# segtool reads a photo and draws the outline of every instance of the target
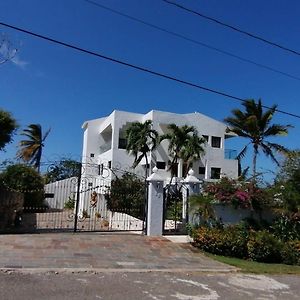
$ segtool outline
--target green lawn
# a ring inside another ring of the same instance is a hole
[[[207,253],[204,254],[217,261],[231,265],[241,269],[241,272],[247,273],[266,274],[299,274],[300,276],[300,266],[294,266],[282,264],[272,264],[262,263],[251,261],[236,258],[220,256]]]

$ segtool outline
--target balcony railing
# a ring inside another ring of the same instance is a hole
[[[225,159],[230,159],[235,160],[237,156],[237,150],[229,149],[225,149]]]

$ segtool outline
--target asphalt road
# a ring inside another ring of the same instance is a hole
[[[87,299],[114,299],[118,300],[147,299],[161,300],[172,299],[189,300],[244,299],[242,300],[253,299],[261,300],[272,299],[282,299],[287,300],[300,298],[300,276],[294,276],[292,275],[280,276],[249,275],[236,273],[218,274],[201,273],[151,272],[109,272],[97,273],[93,272],[73,273],[37,273],[29,274],[9,271],[0,273],[0,299],[11,300],[18,300],[53,299],[57,300],[64,299],[80,300]]]

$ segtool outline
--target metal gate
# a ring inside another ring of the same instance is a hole
[[[186,234],[186,225],[188,222],[188,191],[184,185],[176,184],[172,184],[174,185],[169,184],[164,188],[163,199],[163,234]]]
[[[78,175],[73,177],[60,180],[46,184],[42,192],[44,196],[44,200],[42,204],[33,203],[29,205],[24,206],[21,210],[15,211],[15,223],[4,231],[6,232],[40,232],[71,231],[75,232],[82,231],[145,231],[145,208],[146,199],[145,186],[142,193],[137,194],[132,192],[131,188],[121,193],[114,191],[111,184],[114,177],[112,169],[96,164],[86,163],[88,164],[79,164]],[[134,200],[135,205],[131,204]]]

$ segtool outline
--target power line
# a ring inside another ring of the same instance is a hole
[[[106,10],[116,14],[147,26],[160,31],[171,35],[176,37],[193,43],[209,49],[220,53],[237,59],[244,62],[249,63],[256,66],[285,76],[296,80],[300,81],[300,77],[287,73],[266,65],[258,63],[252,60],[236,55],[232,53],[215,47],[210,45],[191,38],[185,36],[176,32],[163,28],[151,23],[142,20],[124,13],[103,5],[97,2],[90,0],[82,0],[88,3],[95,6]]]
[[[237,27],[226,23],[224,22],[209,16],[205,15],[204,14],[186,7],[179,4],[178,3],[167,0],[161,0],[166,3],[177,7],[183,10],[196,15],[225,27],[248,36],[273,46],[281,49],[290,53],[300,56],[300,52],[296,50],[291,49],[272,41],[268,40],[265,38],[252,33],[248,32]]]
[[[2,22],[0,22],[0,25],[4,26],[29,35],[51,42],[62,46],[76,50],[82,53],[88,54],[94,56],[125,66],[147,73],[163,78],[176,82],[212,93],[244,103],[248,100],[243,99],[239,97],[222,92],[211,88],[205,87],[195,83],[190,82],[171,76],[152,70],[123,61],[89,50],[73,45],[39,34],[33,32],[19,27]],[[298,115],[288,112],[276,109],[277,112],[294,117],[300,119],[300,115]],[[271,107],[263,105],[264,108],[271,109]]]

